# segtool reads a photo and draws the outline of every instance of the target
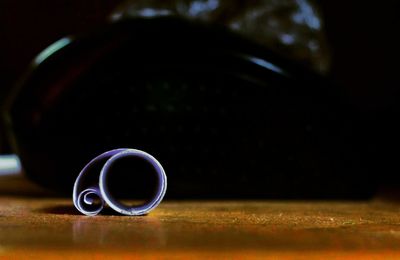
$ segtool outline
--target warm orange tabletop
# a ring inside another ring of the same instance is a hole
[[[368,257],[400,258],[400,205],[380,201],[362,202],[241,201],[166,201],[147,216],[135,217],[104,215],[89,217],[81,215],[73,207],[70,199],[27,198],[1,195],[0,200],[0,258],[21,257],[30,257],[35,259],[84,257],[126,259],[135,258],[209,258],[256,258],[275,257],[308,259],[312,257],[318,258],[335,257],[343,258]]]

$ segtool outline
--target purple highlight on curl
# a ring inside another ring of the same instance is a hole
[[[146,214],[158,206],[165,194],[167,186],[167,180],[164,169],[161,165],[154,157],[147,153],[139,150],[133,149],[122,148],[109,151],[102,154],[92,160],[82,169],[75,182],[73,190],[73,201],[76,208],[82,213],[86,215],[96,215],[101,212],[101,211],[106,203],[113,209],[119,213],[127,215],[142,215]],[[107,183],[107,176],[113,164],[120,159],[127,157],[133,157],[142,159],[150,163],[154,169],[157,175],[158,181],[155,194],[149,201],[142,205],[130,207],[123,204],[116,200],[109,191]],[[104,165],[99,173],[91,170],[94,165],[103,162]],[[97,198],[98,200],[97,206],[95,202]]]

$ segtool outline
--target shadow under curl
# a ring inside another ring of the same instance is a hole
[[[63,215],[78,215],[85,216],[85,215],[81,213],[72,205],[60,205],[58,206],[54,206],[41,208],[36,212],[48,214]],[[104,207],[103,210],[97,215],[109,216],[113,215],[114,216],[121,216],[123,215],[115,211],[108,207]]]

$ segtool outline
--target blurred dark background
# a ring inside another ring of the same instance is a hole
[[[323,1],[314,3],[320,8],[324,24],[327,42],[330,52],[331,65],[326,74],[333,79],[335,86],[343,89],[347,99],[357,108],[364,121],[364,126],[369,130],[359,133],[368,145],[364,155],[371,163],[371,172],[376,173],[377,179],[383,185],[395,186],[399,183],[398,148],[400,143],[398,135],[399,131],[398,122],[400,107],[398,102],[400,81],[397,71],[399,67],[398,62],[399,55],[398,28],[397,24],[399,8],[399,1]],[[109,18],[110,14],[122,1],[118,0],[108,1],[89,0],[85,1],[67,0],[52,1],[46,0],[29,1],[25,0],[1,0],[0,5],[0,102],[3,102],[7,92],[13,87],[24,72],[33,58],[48,45],[67,35],[72,35],[85,32],[99,25]]]
[[[322,12],[327,36],[332,55],[332,62],[331,73],[336,82],[345,87],[353,101],[364,111],[378,111],[395,105],[398,93],[399,79],[396,72],[398,67],[398,20],[399,4],[397,0],[374,2],[360,2],[322,1],[317,4]],[[0,92],[1,98],[12,87],[34,57],[47,46],[62,37],[87,31],[107,19],[114,8],[121,4],[122,0],[104,1],[91,0],[87,1],[51,1],[45,0],[31,1],[21,0],[17,1],[3,0],[0,3],[0,67],[1,71],[0,84]]]

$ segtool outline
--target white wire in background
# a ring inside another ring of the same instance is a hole
[[[22,168],[20,160],[18,156],[14,154],[11,154],[7,155],[0,155],[0,176],[5,176],[18,175],[22,172]]]

